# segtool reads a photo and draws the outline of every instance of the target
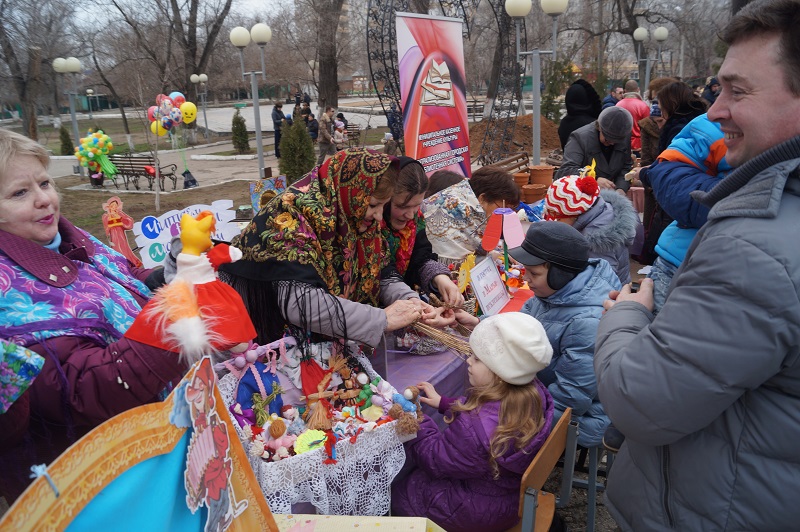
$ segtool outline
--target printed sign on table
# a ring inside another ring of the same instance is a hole
[[[507,290],[496,265],[492,259],[487,257],[470,271],[471,283],[472,288],[478,300],[480,307],[485,315],[493,315],[499,313],[510,300]]]

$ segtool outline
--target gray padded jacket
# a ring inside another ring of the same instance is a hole
[[[693,198],[712,207],[707,221],[694,239],[683,264],[673,280],[664,307],[656,319],[640,303],[618,302],[600,321],[594,362],[600,398],[614,425],[627,436],[609,476],[607,495],[610,512],[623,530],[796,530],[800,521],[800,252],[797,240],[800,224],[800,135],[750,160],[707,193],[693,192]]]

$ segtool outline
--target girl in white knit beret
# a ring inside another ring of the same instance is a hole
[[[542,325],[532,316],[521,313],[506,313],[484,319],[471,333],[470,344],[473,354],[469,359],[469,387],[466,397],[452,398],[440,396],[429,382],[417,384],[423,394],[421,401],[440,410],[449,426],[443,431],[426,415],[416,438],[406,444],[407,459],[416,466],[409,475],[394,483],[392,489],[392,515],[425,516],[450,532],[507,530],[517,524],[520,486],[522,476],[549,434],[553,416],[553,399],[535,375],[550,363],[553,351]]]

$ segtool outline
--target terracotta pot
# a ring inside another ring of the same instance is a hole
[[[530,177],[530,171],[524,171],[526,172],[521,172],[513,174],[513,178],[517,185],[521,187],[529,183]]]
[[[530,183],[535,184],[542,184],[548,186],[553,182],[553,176],[555,167],[550,165],[535,165],[530,167]]]
[[[527,204],[531,204],[536,202],[544,198],[546,194],[548,189],[548,185],[540,184],[531,184],[525,185],[522,188],[523,201]]]

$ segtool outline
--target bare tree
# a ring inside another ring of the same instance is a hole
[[[51,1],[43,4],[34,0],[0,0],[0,54],[7,69],[6,73],[22,108],[23,132],[32,139],[38,140],[37,107],[45,91],[51,91],[54,86],[55,74],[51,67],[53,43],[50,37],[57,34],[62,35],[65,41],[69,40],[71,28],[69,21],[70,10],[63,2]],[[54,91],[48,93],[54,95]]]

